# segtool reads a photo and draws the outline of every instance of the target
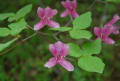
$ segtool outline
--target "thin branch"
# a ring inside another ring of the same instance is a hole
[[[22,40],[22,42],[24,42],[33,37],[38,34],[37,33],[37,32],[33,34]]]
[[[69,26],[71,23],[72,21],[73,23],[73,19],[72,15],[69,15],[70,21],[66,24],[65,25],[65,26]]]
[[[97,0],[94,0],[88,9],[89,10],[93,9],[92,8],[95,4]]]
[[[22,40],[17,43],[16,44],[16,45],[10,48],[4,52],[0,54],[0,56],[1,56],[7,53],[15,48],[22,43],[28,40],[38,34],[37,33],[37,32],[33,34]]]
[[[35,31],[30,25],[27,25],[27,27],[35,32],[36,32],[42,35],[50,35],[39,31]]]

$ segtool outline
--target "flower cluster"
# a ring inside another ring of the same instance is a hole
[[[41,21],[34,25],[34,30],[36,30],[36,31],[41,29],[46,25],[47,25],[54,28],[59,28],[60,26],[58,23],[50,19],[54,18],[52,17],[57,14],[57,10],[56,9],[52,9],[49,7],[45,8],[41,8],[39,7],[37,11],[38,16],[40,17]],[[67,9],[61,14],[61,17],[64,17],[71,14],[74,18],[78,17],[78,14],[75,9],[76,7],[76,0],[70,1],[71,0],[66,0],[66,2],[62,1],[62,3],[61,3],[64,7],[65,8]]]
[[[49,49],[53,56],[49,61],[45,63],[45,67],[50,68],[56,65],[57,64],[61,65],[63,67],[67,70],[69,71],[73,71],[74,70],[74,66],[68,61],[64,58],[68,55],[69,51],[69,46],[66,44],[63,43],[59,41],[54,44],[50,44],[49,46]],[[103,28],[98,27],[94,27],[94,34],[98,37],[96,38],[100,38],[104,43],[110,44],[114,44],[116,42],[108,36],[112,35],[110,34],[115,34],[115,35],[119,34],[119,27],[115,25],[114,25],[120,18],[118,15],[114,15],[113,19],[106,24],[105,24]],[[54,28],[58,28],[60,27],[59,23],[56,23],[58,22],[52,20],[53,17],[57,14],[57,10],[55,9],[51,9],[50,7],[44,8],[39,7],[37,11],[38,16],[40,17],[41,21],[34,25],[34,30],[38,31],[39,30],[46,26],[47,25]],[[79,16],[77,12],[76,11],[77,4],[76,0],[65,0],[67,1],[62,1],[61,3],[65,9],[66,10],[62,12],[60,16],[62,17],[66,17],[68,15],[72,15],[72,17],[77,18]]]
[[[51,68],[52,67],[56,65],[56,64],[60,64],[62,66],[67,70],[69,71],[73,71],[74,70],[74,66],[68,61],[64,59],[67,55],[69,51],[69,47],[68,45],[63,43],[59,41],[57,43],[53,44],[52,43],[49,47],[50,51],[53,55],[54,57],[49,60],[45,65],[45,67]],[[47,25],[53,28],[59,28],[60,26],[58,23],[52,20],[53,16],[55,16],[57,14],[57,10],[55,9],[51,9],[50,7],[44,8],[39,7],[37,11],[37,13],[39,17],[41,20],[41,21],[34,25],[34,30],[37,31],[41,29]],[[59,16],[64,17],[68,15],[71,15],[75,18],[79,16],[75,9],[76,9],[77,5],[77,4],[76,0],[71,1],[69,0],[65,0],[67,1],[62,1],[61,3],[66,10],[63,12],[61,12],[63,13]]]

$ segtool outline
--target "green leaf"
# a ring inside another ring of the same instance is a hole
[[[101,41],[102,40],[98,39],[97,40],[89,42],[87,42],[83,45],[83,49],[86,53],[87,54],[91,55],[94,54],[99,54],[101,51]]]
[[[23,19],[21,19],[21,20],[15,23],[13,23],[7,26],[11,29],[11,30],[10,34],[14,36],[15,35],[19,34],[21,31],[25,29],[27,24],[25,20]]]
[[[7,19],[9,17],[13,16],[15,14],[13,13],[4,13],[0,14],[0,21]]]
[[[0,28],[0,37],[4,37],[9,35],[10,34],[10,30],[7,28]]]
[[[62,31],[60,32],[70,31],[72,29],[68,27],[61,27],[59,28],[51,28],[51,30],[56,31]]]
[[[91,32],[90,32],[86,30],[80,30],[72,29],[74,30],[70,31],[70,36],[74,39],[82,39],[80,38],[90,39],[92,36]]]
[[[76,29],[85,29],[89,27],[91,23],[92,19],[91,18],[91,12],[86,12],[88,13],[85,13],[76,18],[73,22],[73,28]]]
[[[83,69],[89,72],[95,72],[102,73],[104,69],[105,65],[100,58],[93,56],[89,56],[85,57],[81,57],[78,61],[78,66]]]
[[[20,9],[16,14],[16,20],[17,20],[27,15],[32,9],[32,4],[30,4]]]
[[[8,18],[8,22],[12,22],[12,21],[16,20],[16,15],[14,15]]]
[[[69,55],[75,57],[79,57],[85,53],[82,51],[78,45],[71,43],[68,44],[70,47]]]
[[[8,47],[18,39],[16,38],[6,43],[4,43],[0,44],[0,52],[7,48]]]

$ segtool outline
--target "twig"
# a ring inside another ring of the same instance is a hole
[[[73,20],[73,19],[72,15],[69,15],[70,21],[66,24],[65,25],[65,26],[69,26]]]
[[[92,10],[91,9],[95,4],[97,0],[94,0],[93,2],[88,9],[88,10]]]
[[[26,38],[21,41],[24,42],[33,37],[38,34],[37,33],[37,32],[33,34]]]
[[[43,35],[50,35],[39,31],[35,31],[30,25],[27,25],[27,27],[35,32],[36,32]]]
[[[70,24],[73,20],[73,19],[72,15],[69,15],[70,21],[66,24],[65,25],[65,26],[69,26]],[[54,35],[53,35],[56,39],[57,40],[58,40],[57,35],[61,33],[60,31],[58,32]]]
[[[19,45],[24,42],[28,40],[34,36],[37,35],[37,32],[33,34],[22,40],[15,44],[17,45],[14,46],[2,53],[0,55],[1,56],[7,53],[18,46]]]

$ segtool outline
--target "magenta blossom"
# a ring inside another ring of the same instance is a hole
[[[96,27],[94,28],[94,32],[97,37],[98,38],[102,39],[102,41],[108,44],[113,44],[116,42],[114,40],[109,37],[109,35],[113,34],[112,33],[116,35],[117,34],[119,34],[119,28],[118,27],[113,25],[115,23],[120,19],[118,15],[115,15],[112,20],[107,23],[104,27],[105,28],[100,28]]]
[[[65,0],[67,1],[62,1],[61,4],[62,4],[65,9],[66,7],[66,9],[61,15],[61,17],[64,17],[71,14],[74,18],[78,17],[79,16],[75,9],[76,9],[77,5],[77,4],[76,0],[71,1],[69,0]]]
[[[73,71],[74,70],[74,66],[68,61],[63,58],[66,57],[68,54],[69,50],[69,46],[68,45],[63,43],[59,41],[58,42],[54,44],[50,44],[49,47],[50,52],[51,52],[54,57],[51,58],[45,65],[45,67],[51,68],[52,67],[56,65],[56,64],[60,64],[62,66],[67,70],[69,71]]]
[[[35,23],[34,30],[39,30],[45,26],[46,25],[51,26],[49,27],[58,28],[59,26],[59,24],[52,20],[50,19],[54,17],[53,16],[57,14],[57,10],[56,9],[52,9],[48,7],[44,9],[39,7],[37,11],[38,16],[40,17],[41,21],[36,24]]]

